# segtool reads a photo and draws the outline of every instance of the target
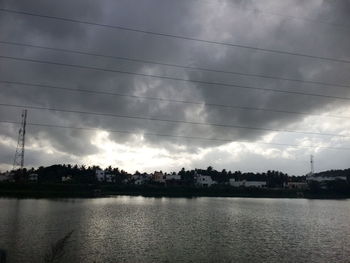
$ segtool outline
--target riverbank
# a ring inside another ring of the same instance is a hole
[[[239,197],[262,198],[298,198],[321,199],[343,199],[350,198],[350,193],[346,192],[335,192],[323,190],[313,191],[308,190],[282,189],[254,188],[236,188],[225,186],[206,188],[201,188],[185,186],[177,186],[167,187],[155,185],[143,186],[126,186],[104,185],[65,184],[32,184],[0,183],[0,197],[30,198],[80,198],[103,197],[117,195],[144,196],[145,197],[184,197],[188,198],[195,197]]]

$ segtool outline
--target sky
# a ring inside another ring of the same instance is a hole
[[[21,119],[21,110],[27,108],[28,114],[24,163],[26,167],[37,167],[63,163],[119,167],[130,172],[163,170],[168,172],[212,166],[218,170],[263,172],[269,170],[278,170],[295,175],[307,174],[310,169],[310,154],[315,158],[315,171],[349,168],[350,146],[350,2],[343,0],[161,0],[60,0],[0,0],[0,170],[12,169],[19,128]],[[12,13],[10,9],[26,13]],[[99,26],[95,24],[110,25],[114,27]],[[48,17],[57,17],[67,19],[53,19]],[[160,33],[148,34],[143,31]],[[182,36],[177,38],[164,35]],[[71,20],[91,23],[78,23]]]

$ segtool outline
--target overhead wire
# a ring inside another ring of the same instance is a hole
[[[130,119],[142,120],[163,122],[172,123],[188,124],[192,125],[207,126],[230,128],[249,130],[256,130],[267,131],[280,132],[302,134],[309,135],[328,136],[337,137],[350,138],[350,136],[338,134],[328,133],[313,132],[301,131],[282,129],[278,129],[258,127],[238,125],[222,124],[218,123],[198,122],[183,120],[166,119],[162,118],[145,116],[137,116],[118,114],[110,113],[106,113],[86,111],[76,110],[62,109],[50,107],[46,107],[29,105],[21,105],[5,103],[0,103],[0,106],[7,107],[22,108],[38,110],[43,110],[59,112],[70,113],[74,113],[88,115],[101,116],[117,118]]]
[[[212,138],[192,136],[174,135],[170,134],[150,133],[146,133],[142,132],[142,136],[171,137],[172,138],[198,140],[210,141],[238,143],[253,143],[249,141],[230,139],[216,138]],[[342,147],[323,146],[317,145],[305,145],[287,144],[283,143],[263,142],[254,142],[254,144],[270,145],[286,147],[306,148],[310,148],[315,149],[315,148],[335,150],[343,150],[348,151],[350,148]],[[74,126],[54,125],[50,124],[38,123],[27,122],[27,126],[32,126],[52,128],[73,129],[80,130],[97,131],[101,131],[101,128],[80,127]],[[114,133],[127,134],[131,134],[135,135],[136,133],[132,131],[127,131],[108,129],[103,129],[103,131]],[[7,124],[21,124],[20,122],[3,120],[0,120],[0,123]]]
[[[216,69],[207,68],[195,66],[182,65],[173,63],[168,63],[150,60],[149,60],[119,56],[108,55],[94,52],[90,52],[78,50],[74,50],[65,48],[52,47],[34,44],[16,42],[14,41],[10,41],[0,40],[0,43],[10,45],[17,46],[34,48],[53,51],[74,54],[85,55],[103,58],[118,60],[156,65],[192,70],[202,71],[235,75],[260,78],[277,80],[294,82],[312,84],[316,85],[346,88],[350,89],[350,85],[337,83],[325,82],[312,80],[283,77],[268,75],[264,74],[248,73],[235,71],[231,71]]]
[[[154,97],[134,95],[128,94],[105,91],[77,88],[72,88],[54,85],[24,82],[17,81],[1,80],[0,78],[0,84],[4,84],[20,86],[31,87],[36,87],[48,89],[68,91],[69,92],[77,92],[90,94],[97,95],[104,95],[121,97],[125,97],[135,99],[158,101],[174,103],[190,104],[203,106],[223,108],[244,110],[257,111],[261,111],[277,113],[286,114],[291,114],[308,116],[321,117],[335,118],[346,119],[350,119],[350,116],[339,115],[327,114],[316,114],[304,112],[292,111],[277,109],[263,108],[247,106],[232,105],[215,103],[195,101],[182,100],[176,99],[172,99],[160,97]]]
[[[19,61],[25,61],[35,63],[45,64],[59,66],[74,68],[84,69],[107,72],[122,74],[138,76],[155,78],[186,82],[200,84],[213,85],[223,87],[229,87],[234,88],[254,90],[261,91],[266,91],[278,93],[290,94],[308,96],[318,97],[330,99],[350,100],[350,97],[345,97],[326,95],[321,94],[292,91],[282,90],[267,88],[263,88],[251,86],[231,84],[219,82],[204,81],[191,79],[180,78],[168,76],[151,74],[112,69],[90,66],[75,64],[56,62],[45,60],[31,59],[27,58],[23,58],[11,56],[0,55],[0,58]]]
[[[256,47],[245,45],[215,41],[177,35],[144,30],[127,27],[104,24],[80,20],[61,17],[37,14],[23,11],[0,8],[0,11],[5,12],[38,17],[85,24],[141,33],[153,35],[180,39],[234,47],[279,54],[303,57],[343,63],[350,63],[350,60],[317,56],[308,54]],[[107,69],[48,61],[42,61],[31,59],[16,58],[8,56],[0,56],[3,58],[56,65],[61,66],[76,67],[88,69],[151,77],[192,82],[196,83],[223,86],[234,87],[285,93],[299,95],[313,96],[337,99],[349,100],[350,98],[298,92],[294,92],[237,85],[196,80],[190,80],[171,77]],[[49,47],[40,47],[46,49],[103,57],[146,63],[182,68],[239,75],[251,76],[265,78],[292,81],[331,86],[337,86],[346,88],[350,87],[347,85],[327,83],[315,81],[284,78],[257,74],[234,72],[173,64],[122,57],[111,56],[100,54],[95,54],[82,51],[77,51],[53,48]],[[239,126],[210,123],[191,122],[175,120],[158,119],[158,118],[133,116],[69,110],[31,106],[0,104],[1,106],[20,107],[27,107],[32,109],[57,111],[84,114],[89,114],[101,116],[106,116],[122,118],[130,118],[170,122],[177,122],[189,124],[204,125],[209,125],[223,127],[230,127],[246,129],[273,130],[264,128]],[[245,109],[261,110],[297,114],[305,114],[305,113],[256,108],[207,103],[203,103],[165,99],[159,98],[141,97],[147,99],[163,100],[173,102],[197,104],[202,104],[210,106],[227,107],[231,107]],[[232,142],[232,140],[212,138],[203,138],[199,137],[151,133],[143,133],[143,135],[156,136],[161,136],[192,139],[221,141]],[[28,125],[35,126],[58,128],[80,129],[87,130],[100,130],[95,128],[67,126],[54,125],[48,124],[28,123]],[[265,143],[257,142],[260,144],[313,148],[317,147],[320,148],[350,150],[350,148],[327,147],[321,146],[304,146],[287,144],[269,143]],[[299,133],[307,134],[333,136],[348,137],[343,135],[285,130],[274,130],[272,131]],[[136,97],[141,98],[139,96],[102,92],[98,92],[98,94],[106,94],[120,96]],[[105,130],[110,132],[125,133],[135,133],[130,131]],[[0,121],[0,123],[7,123],[18,124],[20,122]],[[96,92],[79,89],[80,92],[89,92],[97,94]],[[50,86],[53,88],[61,88],[67,90],[74,90],[66,88]],[[34,85],[44,87],[49,85],[34,84]],[[39,47],[31,44],[23,44],[34,47]],[[0,81],[3,82],[11,83],[8,81]],[[0,41],[3,43],[7,41]]]
[[[31,12],[21,10],[17,10],[1,7],[0,11],[13,14],[22,15],[41,18],[67,22],[83,24],[113,29],[131,32],[139,33],[161,37],[164,37],[204,43],[217,45],[222,46],[238,48],[243,49],[277,54],[282,55],[301,57],[320,60],[324,61],[328,61],[341,63],[350,64],[350,60],[330,57],[325,57],[303,53],[273,49],[252,46],[235,43],[225,42],[218,41],[198,38],[194,37],[158,32],[123,26],[117,25],[113,25],[82,20],[64,17],[49,15],[39,14]]]

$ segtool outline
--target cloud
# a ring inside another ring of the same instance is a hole
[[[303,1],[265,1],[264,5],[256,1],[160,1],[156,0],[134,1],[43,1],[5,1],[3,5],[12,9],[113,25],[118,25],[205,39],[334,58],[349,59],[350,38],[346,29],[321,23],[311,23],[304,19],[292,19],[271,14],[288,10],[292,15],[314,20],[327,21],[328,16],[336,17],[331,23],[349,23],[349,5],[343,1],[330,4],[321,0]],[[100,27],[11,14],[3,14],[0,25],[1,40],[29,43],[52,47],[88,51],[115,56],[121,56],[215,69],[342,84],[350,83],[347,64],[242,49],[109,29]],[[316,113],[332,112],[348,104],[347,100],[339,100],[218,86],[65,67],[1,59],[0,64],[1,79],[113,92],[141,96],[157,97],[200,102]],[[328,126],[316,119],[313,126],[302,126],[306,120],[304,115],[241,110],[189,104],[70,92],[6,84],[1,84],[1,102],[24,105],[37,105],[66,109],[178,120],[278,129],[294,129],[304,130],[321,128],[323,133],[333,129],[333,121],[328,119]],[[149,133],[217,138],[254,143],[263,139],[270,132],[259,130],[251,130],[167,122],[137,120],[48,111],[29,110],[28,122],[81,127],[92,127],[101,130],[116,130],[131,131],[131,134],[109,133],[108,137],[111,143],[133,148],[136,142],[142,147],[161,152],[166,151],[163,166],[180,167],[184,160],[176,154],[181,148],[181,154],[188,157],[186,163],[190,166],[213,162],[230,166],[228,160],[231,153],[217,151],[225,142],[150,136],[144,136],[141,142],[136,137]],[[181,78],[273,89],[349,97],[350,91],[347,87],[342,88],[218,73],[178,69],[169,67],[131,62],[0,44],[0,55],[29,58],[149,74],[170,76]],[[42,157],[46,147],[61,154],[56,160],[51,158],[51,162],[94,160],[91,156],[104,154],[97,143],[93,143],[95,132],[68,129],[35,127],[28,126],[28,146],[39,144],[42,148],[32,153]],[[269,156],[269,165],[274,166],[280,152],[273,149],[263,149],[257,154],[258,146],[253,144],[253,149],[242,148],[238,154],[244,168],[254,154],[262,158]],[[0,118],[14,121],[19,119],[20,109],[1,107]],[[0,134],[6,138],[15,141],[17,127],[13,125],[0,125]],[[287,164],[291,153],[284,152],[285,168],[292,171]],[[39,165],[44,161],[33,158],[27,165]],[[202,151],[210,151],[212,155],[203,155],[200,160],[195,156]],[[283,140],[295,142],[296,137],[285,137],[282,133]],[[254,12],[250,10],[265,10],[266,12]],[[123,166],[130,167],[130,160]],[[149,167],[146,163],[137,167]]]

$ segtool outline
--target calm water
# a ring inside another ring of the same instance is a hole
[[[350,200],[343,201],[286,199],[205,198],[186,199],[182,198],[173,198],[114,197],[116,198],[90,199],[34,200],[0,199],[0,248],[8,250],[8,262],[42,262],[45,254],[51,244],[71,230],[74,231],[62,262],[350,262]]]

